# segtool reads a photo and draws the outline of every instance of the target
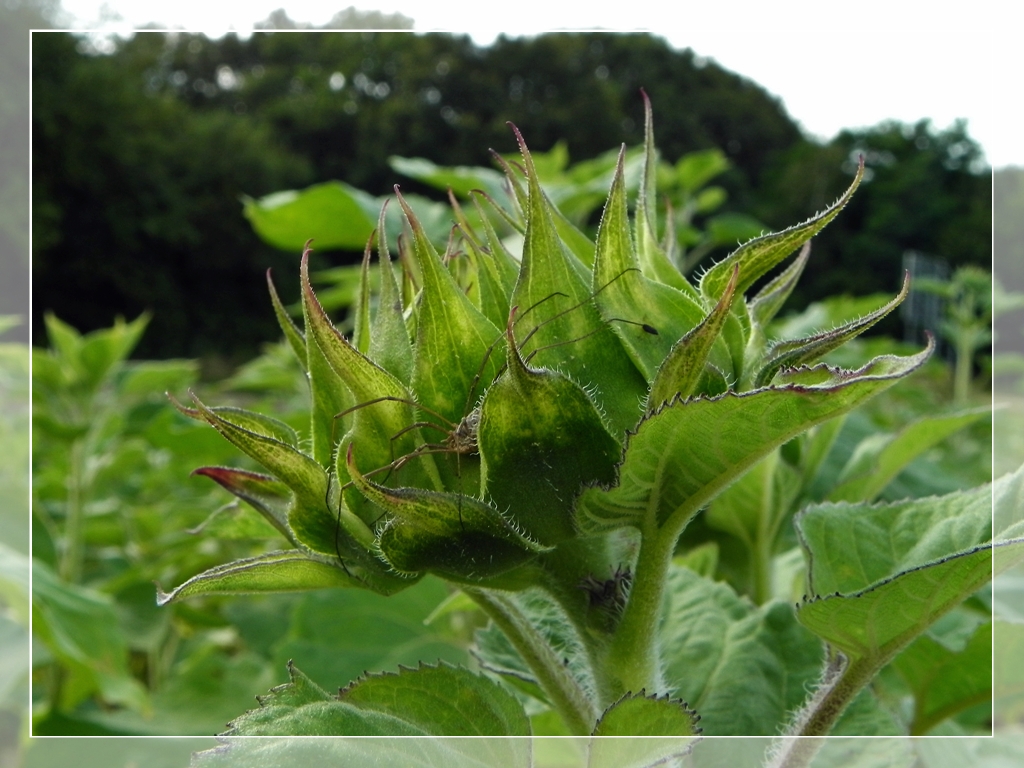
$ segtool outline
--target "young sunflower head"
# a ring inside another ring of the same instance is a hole
[[[444,255],[437,253],[411,209],[399,194],[411,236],[399,240],[400,269],[392,261],[381,220],[378,242],[380,289],[371,302],[366,266],[351,340],[332,325],[310,286],[306,251],[300,263],[304,330],[290,321],[271,285],[272,300],[286,336],[308,375],[311,394],[311,449],[301,448],[290,429],[268,417],[196,403],[184,413],[207,421],[269,471],[267,475],[215,468],[200,470],[259,510],[289,539],[294,549],[272,559],[195,577],[166,598],[232,586],[239,577],[287,589],[291,579],[305,586],[357,585],[388,594],[428,571],[457,582],[516,588],[530,583],[531,561],[559,546],[618,526],[641,525],[632,509],[651,504],[652,489],[627,477],[630,463],[670,465],[658,452],[673,452],[676,442],[643,437],[693,405],[778,389],[807,392],[848,385],[853,377],[896,378],[906,370],[843,372],[808,365],[870,326],[894,308],[907,292],[857,322],[812,337],[772,344],[764,330],[788,297],[808,259],[807,242],[840,211],[860,181],[862,169],[836,204],[802,224],[749,241],[690,283],[656,237],[654,189],[655,152],[648,104],[644,170],[634,216],[629,215],[621,155],[594,243],[568,221],[543,193],[530,153],[517,130],[523,166],[504,166],[513,209],[504,211],[483,193],[473,195],[480,222],[474,226],[456,203],[453,236]],[[497,224],[514,228],[522,237],[522,254],[512,255],[498,234]],[[794,260],[752,296],[746,294],[763,276],[798,251]],[[816,423],[812,418],[779,432],[781,441]]]

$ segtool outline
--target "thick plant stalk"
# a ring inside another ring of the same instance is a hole
[[[593,730],[598,715],[591,701],[556,655],[551,647],[513,603],[501,594],[491,590],[468,588],[464,591],[471,597],[505,634],[536,676],[539,683],[573,735],[589,735]]]
[[[675,541],[675,536],[665,535],[664,531],[648,531],[642,536],[633,583],[627,604],[608,651],[601,693],[604,702],[609,703],[628,693],[637,693],[642,690],[650,692],[661,690],[660,650],[657,643],[657,627]]]

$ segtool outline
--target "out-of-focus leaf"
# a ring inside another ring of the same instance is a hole
[[[390,736],[528,736],[530,732],[528,719],[520,704],[496,683],[462,668],[441,664],[364,677],[340,691],[337,697],[330,696],[294,667],[289,666],[291,682],[272,690],[269,695],[260,698],[260,708],[249,712],[233,721],[227,735],[293,735],[318,736],[333,735]]]

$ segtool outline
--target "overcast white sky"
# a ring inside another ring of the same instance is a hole
[[[1021,76],[1024,66],[1019,50],[1024,24],[1014,4],[985,0],[959,1],[860,0],[856,3],[830,3],[826,0],[636,0],[615,3],[544,0],[456,0],[338,0],[337,4],[314,0],[249,0],[245,3],[192,0],[63,0],[63,7],[75,17],[75,27],[131,27],[152,23],[214,34],[246,30],[282,6],[293,20],[322,24],[348,5],[404,14],[414,20],[416,31],[439,30],[470,33],[479,44],[489,43],[499,34],[533,34],[556,29],[646,31],[665,37],[674,47],[687,48],[755,81],[782,99],[790,115],[812,134],[828,139],[842,128],[872,125],[889,118],[910,122],[929,117],[938,129],[966,117],[969,134],[980,143],[993,167],[1024,164],[1024,144],[1021,140]],[[122,20],[102,23],[103,17],[120,16]]]

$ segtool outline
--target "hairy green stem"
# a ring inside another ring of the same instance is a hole
[[[823,737],[829,734],[846,708],[882,666],[877,660],[859,659],[849,663],[843,654],[837,652],[830,657],[822,674],[820,685],[806,706],[793,722],[767,768],[808,768],[824,742]]]
[[[675,537],[666,535],[665,531],[649,530],[642,535],[635,571],[627,604],[608,650],[603,678],[600,682],[602,698],[606,705],[628,692],[658,691],[661,687],[660,651],[657,640],[657,629]]]
[[[832,724],[827,725],[826,734],[848,703],[840,703],[833,698],[836,690],[848,668],[846,656],[836,653],[828,658],[817,689],[787,730],[787,734],[773,749],[767,768],[808,768],[825,741],[821,738],[825,733],[808,733],[809,730],[818,731],[825,725],[825,721],[831,718]],[[809,725],[814,720],[815,726]]]
[[[497,592],[475,588],[464,588],[465,593],[470,596],[504,633],[536,676],[538,682],[549,698],[556,711],[560,714],[572,735],[589,735],[593,730],[597,717],[597,713],[591,700],[581,688],[546,640],[542,637],[510,599]]]
[[[812,704],[812,708],[808,711],[798,735],[803,736],[824,736],[829,734],[843,712],[861,690],[875,675],[882,665],[873,660],[859,659],[847,664],[842,660],[842,670],[833,681],[826,680]]]

